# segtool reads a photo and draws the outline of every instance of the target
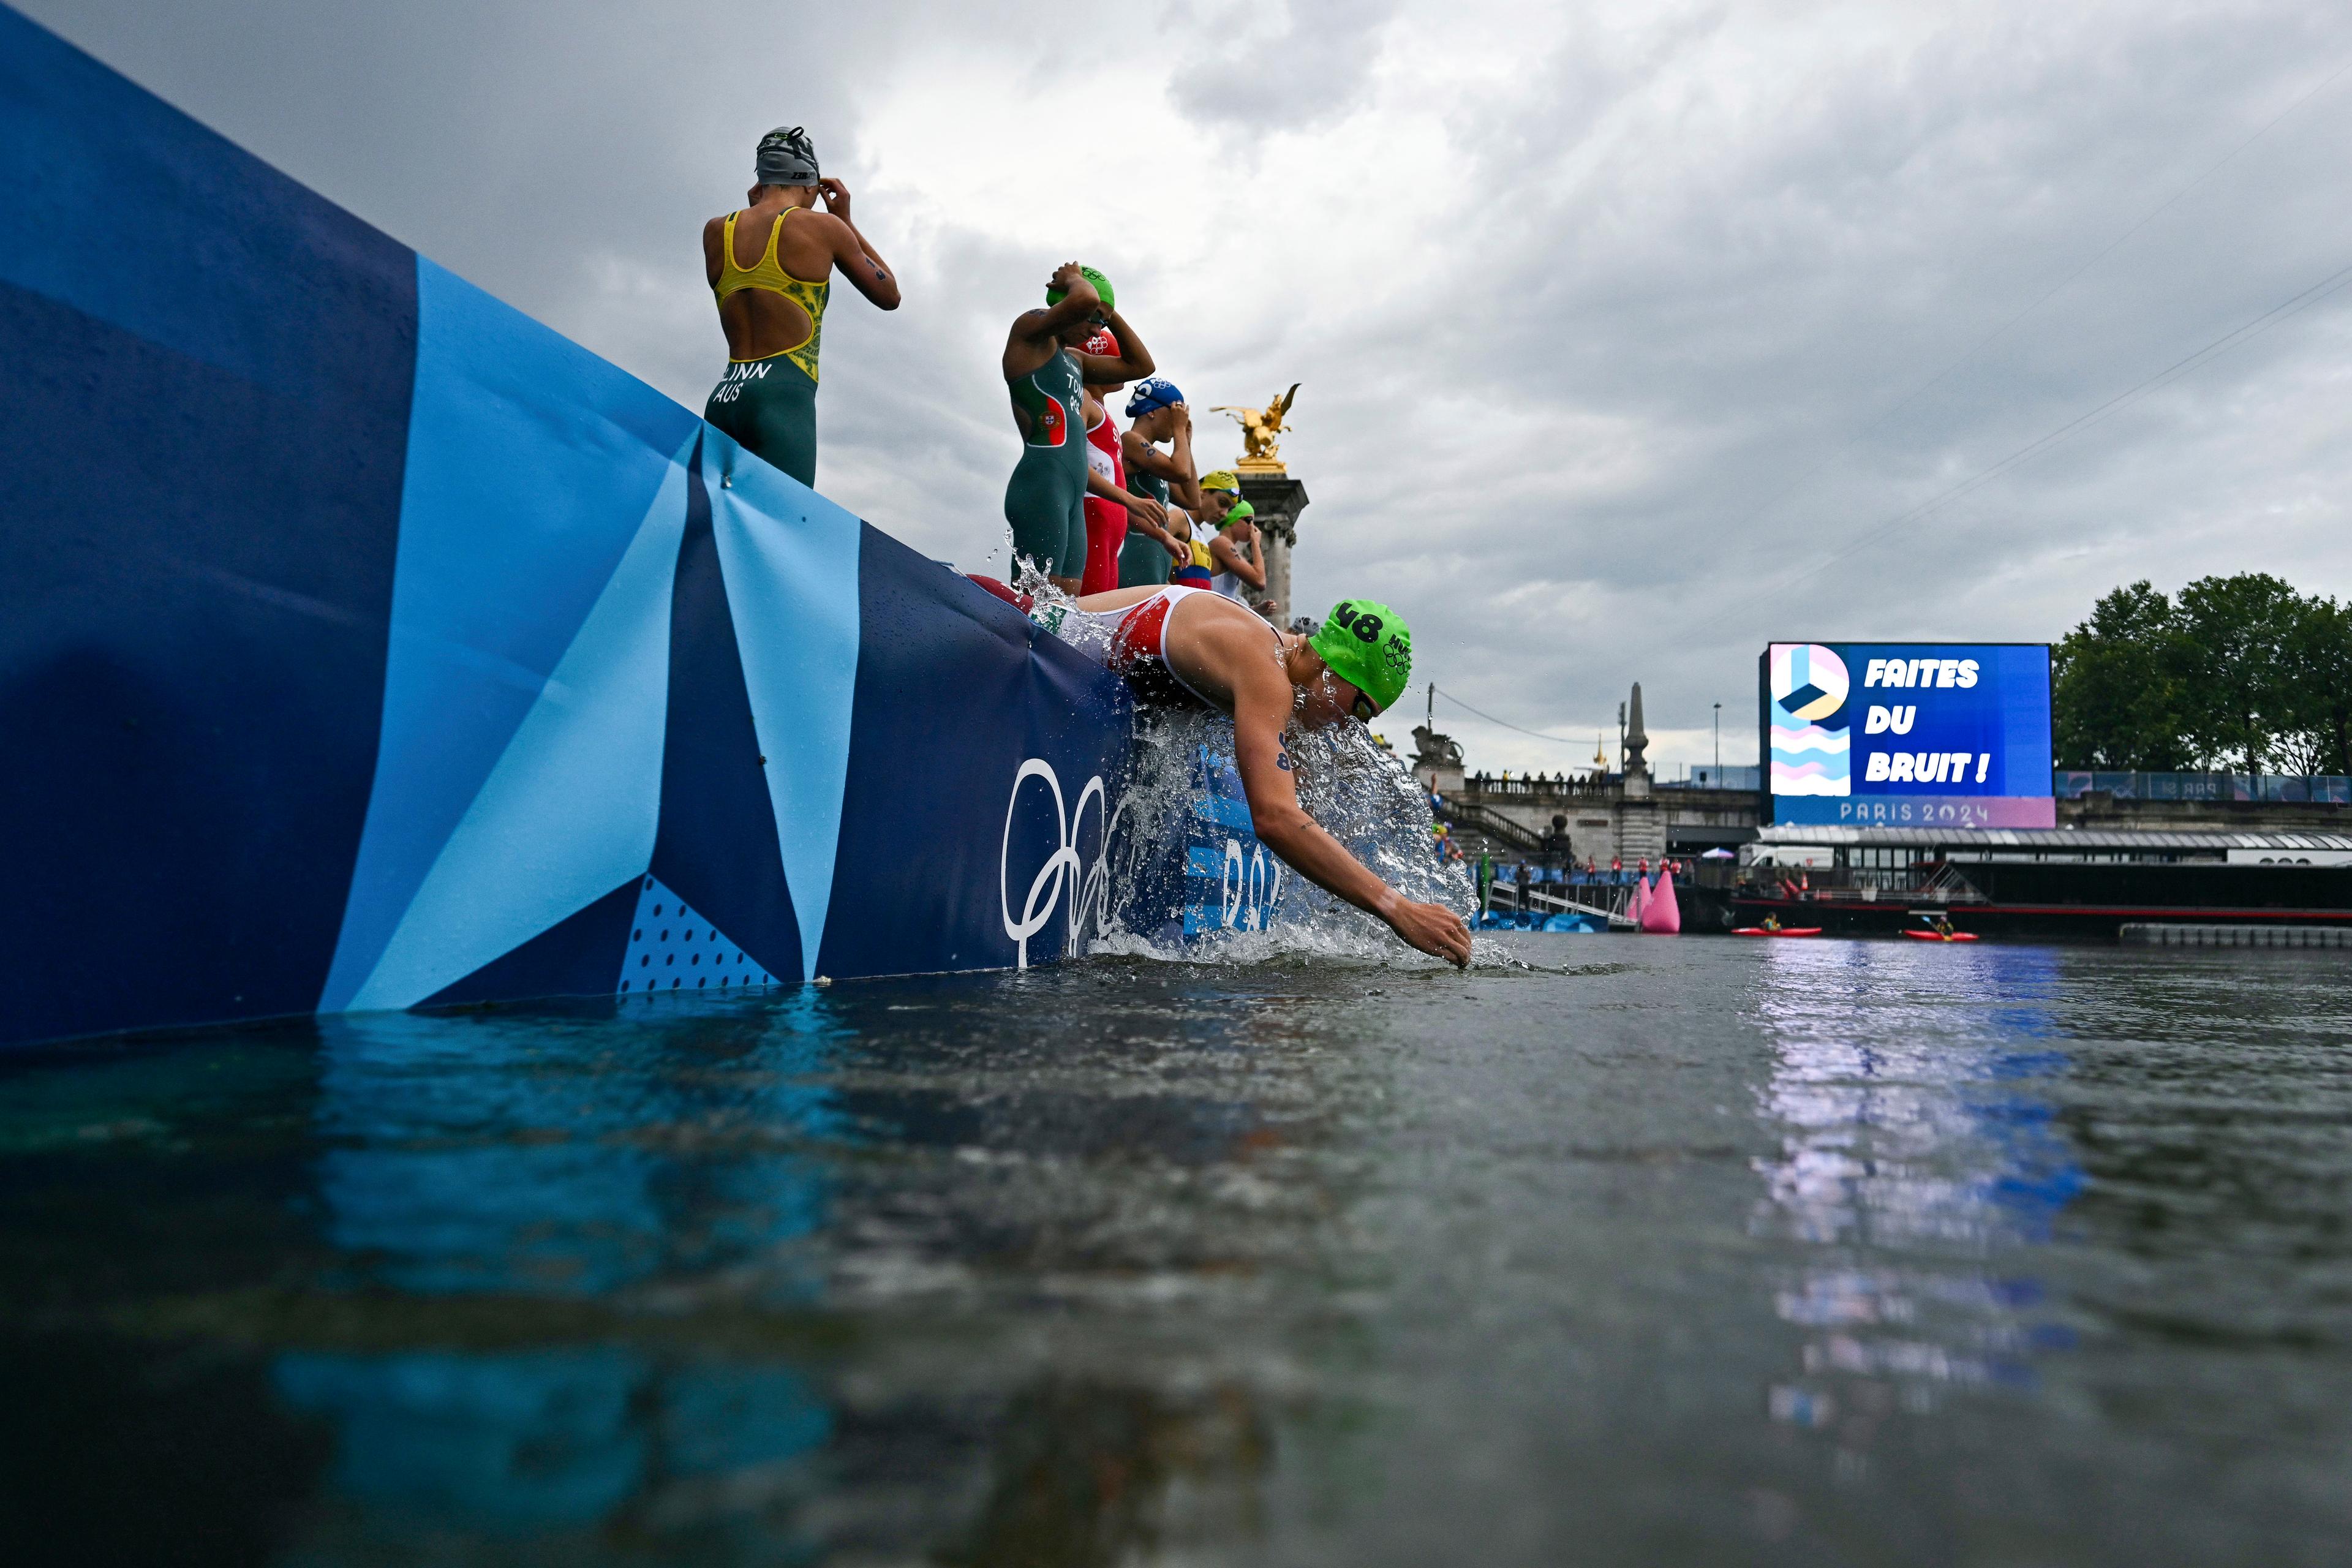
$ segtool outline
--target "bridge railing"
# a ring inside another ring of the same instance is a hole
[[[2118,799],[2158,801],[2352,804],[2352,776],[2253,774],[2212,772],[2189,773],[2059,770],[2053,773],[2054,793],[2060,799],[2078,799],[2089,792],[2107,793]]]

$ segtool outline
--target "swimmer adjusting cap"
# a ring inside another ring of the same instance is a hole
[[[1132,420],[1139,418],[1160,407],[1176,405],[1183,401],[1182,393],[1171,383],[1157,376],[1138,383],[1125,408],[1125,416]]]
[[[1096,289],[1101,307],[1106,311],[1115,309],[1115,291],[1106,276],[1093,267],[1080,267],[1081,275]],[[1045,297],[1048,307],[1058,304],[1066,297],[1066,290],[1048,286]]]
[[[778,128],[762,136],[755,153],[755,183],[761,185],[812,186],[819,183],[819,165],[811,142],[802,127]]]
[[[1308,642],[1335,675],[1357,687],[1384,712],[1404,692],[1412,668],[1411,632],[1404,621],[1390,606],[1369,600],[1344,600],[1336,605],[1319,631]]]

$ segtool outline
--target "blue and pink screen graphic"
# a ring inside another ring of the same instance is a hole
[[[1834,644],[1775,643],[1762,658],[1760,702],[1773,820],[1780,824],[2010,828],[2054,826],[2051,763],[2050,661],[2047,645]]]

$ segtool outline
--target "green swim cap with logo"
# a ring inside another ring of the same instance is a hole
[[[1097,293],[1101,309],[1107,311],[1115,309],[1115,290],[1105,275],[1094,268],[1082,266],[1079,269],[1082,275],[1095,289]],[[1045,296],[1046,303],[1049,307],[1059,304],[1066,296],[1068,291],[1048,286]]]
[[[1219,521],[1216,525],[1221,530],[1239,521],[1255,518],[1255,509],[1251,503],[1244,500],[1236,503],[1229,509],[1223,520]]]
[[[1342,600],[1308,643],[1336,675],[1362,690],[1384,712],[1403,693],[1412,668],[1411,630],[1401,616],[1385,605],[1368,600]]]

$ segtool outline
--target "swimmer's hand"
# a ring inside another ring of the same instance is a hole
[[[819,177],[817,186],[824,205],[825,211],[845,222],[851,221],[851,194],[844,183],[838,179],[830,177]]]
[[[1377,912],[1409,946],[1466,968],[1471,955],[1471,939],[1466,926],[1459,915],[1443,905],[1405,900],[1392,889],[1386,889]]]
[[[1077,262],[1070,261],[1063,264],[1055,270],[1048,281],[1049,289],[1073,295],[1084,292],[1090,301],[1098,302],[1099,297],[1089,281],[1085,279]]]
[[[1164,530],[1167,522],[1166,510],[1160,503],[1146,497],[1131,497],[1127,509],[1133,515],[1143,519],[1154,528]]]
[[[1169,552],[1174,563],[1180,565],[1190,563],[1192,557],[1189,543],[1176,540],[1171,533],[1163,536],[1161,542]]]

